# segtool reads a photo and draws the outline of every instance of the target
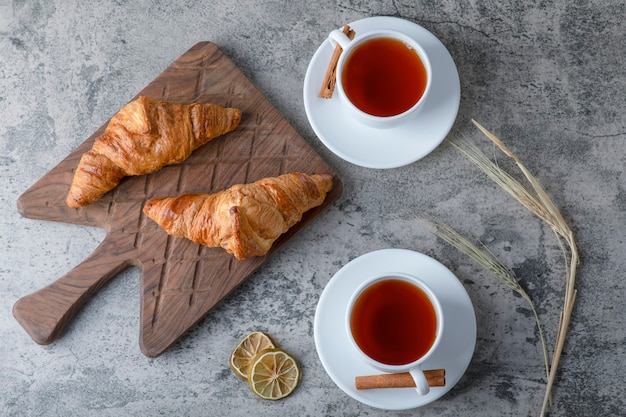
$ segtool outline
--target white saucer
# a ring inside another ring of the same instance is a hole
[[[403,249],[384,249],[365,254],[353,260],[340,269],[329,282],[321,295],[317,306],[314,324],[314,333],[316,348],[324,368],[333,381],[348,395],[365,404],[378,408],[392,410],[400,410],[420,407],[438,399],[450,390],[460,379],[470,363],[474,350],[476,339],[476,319],[471,301],[463,286],[454,274],[439,262],[421,253]],[[345,328],[345,317],[347,305],[352,294],[364,279],[372,275],[390,271],[405,272],[422,278],[432,289],[440,299],[443,310],[445,326],[440,346],[433,356],[424,363],[424,369],[435,369],[446,368],[446,385],[442,387],[432,387],[427,395],[421,396],[412,388],[356,390],[354,381],[356,376],[381,373],[359,358],[358,353],[349,341]]]
[[[452,127],[458,112],[460,101],[460,82],[456,66],[451,56],[440,40],[427,30],[417,24],[403,19],[391,17],[372,17],[349,23],[356,33],[378,29],[391,29],[405,33],[420,43],[430,57],[433,75],[430,96],[422,109],[413,119],[398,127],[387,129],[369,128],[357,122],[340,103],[338,95],[334,94],[330,99],[319,98],[318,94],[329,62],[334,49],[328,40],[324,41],[314,55],[309,65],[305,76],[303,89],[305,110],[309,121],[318,138],[336,155],[353,164],[369,168],[395,168],[415,162],[434,150],[445,138]]]

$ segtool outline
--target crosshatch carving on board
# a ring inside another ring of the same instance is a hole
[[[105,239],[88,258],[51,284],[18,300],[13,309],[15,317],[36,343],[47,344],[59,338],[67,324],[97,290],[121,271],[134,265],[140,270],[140,349],[147,356],[155,358],[210,312],[212,308],[257,270],[273,253],[338,199],[342,190],[342,183],[333,171],[253,85],[247,77],[211,42],[201,42],[185,53],[138,94],[158,99],[185,102],[199,101],[240,108],[243,114],[240,126],[234,131],[213,140],[197,150],[185,162],[165,167],[153,174],[125,178],[118,187],[96,202],[79,209],[70,209],[64,201],[77,164],[82,154],[90,148],[95,138],[104,131],[106,123],[22,195],[18,200],[18,210],[25,217],[102,227],[107,231]],[[334,175],[334,187],[322,205],[305,213],[302,220],[277,240],[268,255],[239,261],[220,248],[203,247],[183,238],[170,236],[144,215],[142,209],[148,199],[190,193],[219,191],[238,183],[245,183],[294,171]]]

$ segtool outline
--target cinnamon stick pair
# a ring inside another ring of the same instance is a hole
[[[376,375],[360,376],[355,377],[355,381],[356,389],[359,390],[383,388],[407,388],[416,386],[412,376],[407,372],[403,373],[385,374]],[[430,387],[438,387],[445,386],[445,369],[438,369],[436,370],[425,370],[424,373]]]
[[[331,98],[333,94],[336,83],[336,69],[339,58],[342,52],[341,46],[337,45],[334,51],[328,66],[325,76],[323,80],[322,86],[318,94],[318,97],[323,98]],[[350,39],[353,39],[355,35],[355,31],[351,29],[349,25],[345,25],[342,30]]]

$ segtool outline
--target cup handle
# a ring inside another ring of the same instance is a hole
[[[329,33],[328,39],[333,46],[334,47],[338,45],[344,50],[346,49],[348,45],[351,41],[351,39],[345,34],[340,30],[336,29]]]
[[[409,372],[413,379],[415,383],[416,387],[416,391],[421,395],[425,395],[429,393],[430,387],[423,371],[420,367],[416,367],[409,370]]]

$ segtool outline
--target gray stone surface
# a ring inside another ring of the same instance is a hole
[[[623,414],[626,365],[626,287],[622,264],[626,243],[626,199],[624,166],[626,161],[625,5],[623,1],[369,1],[125,1],[0,0],[0,229],[0,416],[133,416],[280,415],[517,416],[538,415],[546,385],[535,325],[524,302],[461,254],[420,227],[412,216],[423,211],[436,216],[485,245],[516,273],[536,303],[552,351],[562,302],[565,271],[561,253],[551,230],[497,188],[447,142],[419,162],[398,169],[374,170],[357,167],[337,158],[318,141],[306,118],[302,98],[302,83],[309,59],[331,29],[364,17],[380,15],[399,16],[422,25],[441,39],[458,65],[462,89],[461,107],[452,135],[467,135],[489,152],[498,155],[469,122],[474,117],[504,140],[543,184],[574,229],[581,251],[577,302],[554,393],[553,416],[610,416]],[[128,100],[189,47],[204,39],[217,43],[320,154],[336,169],[346,185],[342,198],[317,221],[300,234],[160,358],[148,359],[139,352],[139,273],[131,267],[103,288],[84,308],[57,342],[44,347],[35,344],[11,316],[15,300],[44,286],[80,263],[104,239],[104,230],[21,218],[16,209],[16,198],[68,154]],[[460,278],[474,303],[478,324],[477,346],[471,365],[462,380],[444,398],[418,410],[383,412],[352,400],[332,382],[318,359],[313,338],[314,309],[325,284],[342,265],[369,251],[390,247],[406,248],[424,252],[445,264]],[[267,331],[300,360],[304,377],[293,396],[279,402],[260,401],[228,369],[228,355],[241,337],[255,329]]]

